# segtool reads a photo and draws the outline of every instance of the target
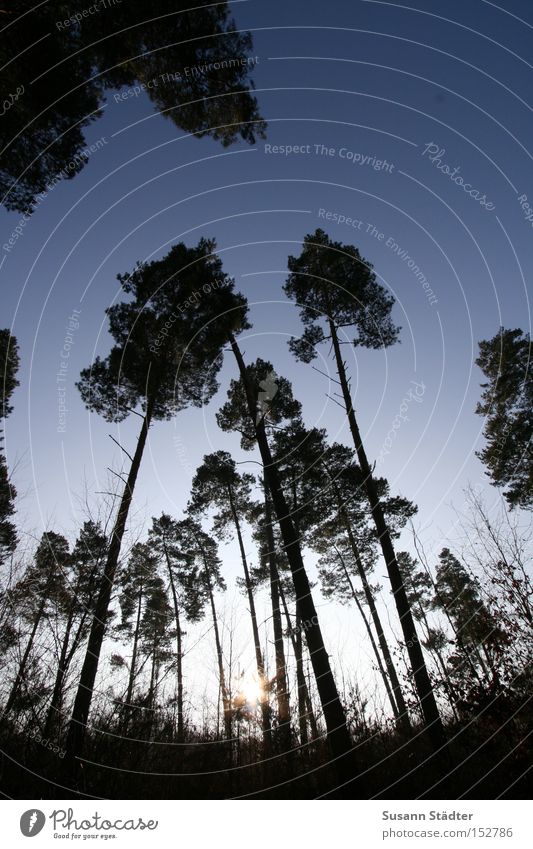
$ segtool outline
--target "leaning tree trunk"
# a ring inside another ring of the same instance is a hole
[[[264,486],[265,515],[265,528],[267,541],[273,624],[276,670],[276,693],[278,708],[278,730],[282,751],[288,752],[291,748],[290,705],[287,685],[286,662],[283,641],[283,631],[280,606],[280,580],[278,571],[270,503],[265,482],[263,480]]]
[[[268,757],[271,747],[271,733],[270,710],[265,673],[264,662],[261,648],[259,631],[252,585],[242,534],[231,487],[228,487],[228,497],[232,516],[236,531],[245,579],[245,585],[247,593],[251,619],[257,670],[260,688],[260,702],[262,722],[263,741],[265,753]]]
[[[452,712],[456,721],[459,721],[459,714],[456,706],[459,700],[459,697],[455,688],[450,678],[446,663],[440,650],[435,647],[433,649],[429,649],[435,656],[437,660],[437,664],[441,671],[443,676],[443,684],[446,691]]]
[[[301,639],[301,630],[297,626],[293,628],[287,603],[281,582],[278,583],[279,593],[287,625],[287,629],[291,642],[297,670],[297,687],[299,724],[300,734],[302,733],[302,717],[304,722],[308,719],[311,730],[312,740],[317,740],[319,736],[318,728],[303,668],[303,649]],[[307,723],[303,731],[303,735],[306,743],[308,742]],[[301,664],[301,676],[298,672]],[[298,634],[301,640],[298,643]]]
[[[413,732],[407,708],[397,674],[371,589],[369,585],[364,566],[361,560],[360,553],[337,484],[328,471],[328,475],[333,485],[339,510],[348,538],[373,622],[394,694],[394,699],[397,709],[395,714],[402,729],[408,736]],[[351,586],[351,579],[348,577]],[[346,572],[346,568],[343,563]]]
[[[335,547],[337,555],[350,589],[353,598],[364,623],[375,657],[395,719],[398,720],[399,716],[399,710],[391,686],[391,682],[383,664],[382,659],[371,628],[370,623],[354,588],[351,576],[340,551]]]
[[[443,676],[443,684],[446,691],[452,712],[457,722],[459,718],[456,706],[459,698],[448,672],[444,658],[440,650],[436,646],[428,647],[428,651],[434,654],[437,664],[441,671]],[[431,628],[423,604],[419,600],[418,605],[419,614],[424,624],[425,628],[426,646],[431,637]]]
[[[296,622],[294,642],[294,650],[296,669],[299,732],[300,732],[300,743],[307,756],[306,749],[309,741],[308,732],[308,717],[307,713],[310,702],[309,692],[305,675],[303,659],[303,645],[300,616],[297,601],[296,604]],[[291,482],[292,506],[291,515],[296,533],[299,541],[301,537],[298,521],[298,502],[294,469],[291,467]]]
[[[446,737],[420,643],[391,538],[370,466],[361,438],[353,406],[344,362],[342,358],[336,325],[330,317],[329,324],[336,362],[337,372],[343,395],[344,404],[350,428],[374,522],[386,565],[414,678],[414,682],[429,735],[435,750],[445,749],[447,745]]]
[[[343,778],[347,778],[346,762],[341,759],[352,750],[351,740],[347,726],[345,712],[340,700],[331,668],[328,654],[325,648],[320,626],[301,552],[298,538],[280,482],[278,471],[273,461],[263,420],[256,421],[255,399],[248,377],[243,359],[235,338],[231,334],[230,343],[237,362],[246,395],[248,410],[254,428],[274,509],[276,514],[290,566],[296,595],[319,693],[327,729],[327,735],[333,757],[339,759],[336,763]]]
[[[311,701],[309,688],[305,673],[303,655],[303,644],[301,630],[301,619],[299,611],[298,602],[296,602],[296,617],[295,654],[300,734],[301,739],[307,745],[309,740],[307,729],[308,723],[311,731],[311,742],[318,740],[318,731]],[[292,504],[291,516],[293,520],[295,531],[299,540],[302,538],[298,519],[300,507],[298,501],[296,481],[294,467],[291,467],[291,482]]]
[[[398,711],[398,721],[404,732],[409,735],[413,732],[407,708],[389,647],[384,632],[372,591],[369,585],[363,563],[349,523],[347,523],[346,528],[352,550],[367,602],[378,638],[379,644],[385,661],[387,672],[391,682]]]
[[[110,600],[127,519],[153,413],[155,398],[148,401],[145,415],[112,533],[105,566],[96,603],[83,665],[82,668],[66,742],[65,768],[68,774],[74,771],[76,759],[81,756],[86,735],[87,723],[105,630]]]

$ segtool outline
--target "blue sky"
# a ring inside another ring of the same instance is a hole
[[[85,479],[90,497],[108,486],[108,466],[118,470],[122,461],[109,433],[131,448],[138,429],[138,418],[113,427],[84,409],[74,385],[80,370],[109,348],[104,311],[120,294],[115,274],[131,271],[136,261],[163,256],[176,240],[193,244],[202,236],[215,236],[226,270],[249,300],[253,328],[241,342],[248,361],[261,355],[292,381],[307,423],[326,427],[331,437],[350,443],[341,410],[327,398],[328,380],[291,358],[285,341],[301,331],[297,311],[282,295],[288,255],[299,253],[304,235],[321,226],[336,240],[356,244],[396,299],[395,318],[402,327],[401,343],[384,352],[345,350],[353,382],[356,408],[370,458],[377,459],[408,390],[423,385],[420,402],[412,402],[380,469],[397,491],[417,502],[424,539],[435,552],[454,534],[452,503],[461,508],[466,483],[481,484],[492,504],[498,500],[473,452],[482,445],[482,419],[474,414],[481,376],[474,364],[479,339],[494,336],[500,324],[529,330],[533,230],[518,200],[525,194],[533,204],[533,160],[527,148],[533,129],[529,57],[533,22],[531,6],[526,0],[507,0],[505,7],[482,0],[417,2],[417,7],[371,0],[296,3],[247,1],[232,4],[238,28],[251,30],[258,59],[253,74],[261,110],[269,125],[267,139],[251,147],[239,143],[225,150],[211,140],[190,138],[154,110],[146,95],[118,102],[110,91],[104,115],[87,133],[88,144],[104,139],[79,177],[53,187],[10,252],[1,249],[2,326],[10,326],[19,341],[22,365],[14,412],[6,424],[6,451],[20,497],[18,508],[22,526],[37,534],[50,528],[75,536]],[[173,422],[154,425],[141,472],[133,517],[136,524],[164,510],[178,515],[186,503],[191,475],[206,452],[224,447],[245,461],[236,439],[218,431],[214,416],[237,369],[227,354],[218,395],[205,409],[184,411]],[[58,433],[57,372],[72,310],[81,311],[68,356],[65,433]],[[437,166],[453,169],[494,208],[488,209]],[[21,216],[1,211],[2,245],[9,237]],[[422,271],[437,299],[432,304],[402,252]],[[360,227],[324,221],[325,212],[356,219]],[[300,153],[271,152],[275,146],[300,146]],[[393,167],[377,171],[369,162],[386,161]],[[322,371],[333,369],[325,347]]]

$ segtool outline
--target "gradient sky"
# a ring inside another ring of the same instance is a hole
[[[92,502],[97,491],[108,488],[107,466],[118,470],[122,460],[108,433],[132,448],[139,426],[135,416],[117,428],[84,409],[74,385],[80,370],[109,348],[104,310],[120,294],[115,274],[130,271],[138,260],[162,257],[177,240],[193,245],[202,235],[216,238],[225,269],[248,298],[253,329],[241,340],[247,361],[261,355],[292,381],[307,424],[326,427],[330,436],[350,444],[342,411],[326,397],[328,380],[290,357],[286,341],[301,330],[297,310],[282,294],[289,254],[299,254],[304,235],[322,226],[332,238],[356,245],[397,300],[393,315],[402,328],[401,343],[383,352],[345,350],[352,376],[356,408],[370,459],[377,458],[410,387],[424,385],[421,403],[413,402],[380,469],[393,488],[419,504],[418,527],[433,553],[456,537],[454,508],[462,509],[465,484],[481,485],[493,505],[498,500],[473,452],[482,445],[482,419],[474,414],[481,376],[475,365],[478,339],[493,337],[500,324],[530,330],[529,282],[531,278],[533,230],[517,199],[525,193],[533,205],[533,159],[526,147],[533,134],[530,65],[533,12],[529,0],[507,0],[504,6],[482,0],[414,0],[416,5],[362,0],[299,3],[249,0],[232,4],[238,28],[252,31],[257,62],[253,75],[269,136],[252,147],[239,143],[225,150],[209,139],[189,138],[156,112],[146,95],[116,103],[110,91],[104,116],[87,131],[87,143],[106,139],[79,176],[52,189],[9,254],[1,249],[2,326],[10,326],[19,341],[22,363],[14,412],[6,424],[6,452],[19,494],[18,515],[22,527],[37,535],[51,528],[75,537],[85,483]],[[155,423],[140,475],[132,518],[136,529],[163,510],[178,516],[186,503],[191,476],[205,453],[222,447],[247,460],[234,437],[218,431],[214,416],[237,369],[227,354],[217,397],[204,409],[184,411],[171,423]],[[71,310],[81,310],[68,365],[66,433],[58,433],[57,372]],[[446,151],[440,157],[495,206],[487,210],[433,164],[424,150],[431,143]],[[390,238],[409,255],[427,278],[438,301],[431,304],[415,274],[387,243]],[[336,648],[345,640],[345,618],[332,610],[328,626]],[[341,149],[390,163],[383,171],[342,157]],[[311,152],[288,155],[265,152],[265,145],[308,145]],[[322,220],[320,209],[362,221],[359,228]],[[2,245],[21,216],[1,211]],[[321,370],[333,370],[324,346]],[[333,155],[316,154],[315,144],[334,150]]]

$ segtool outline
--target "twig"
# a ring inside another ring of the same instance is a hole
[[[327,393],[326,392],[326,397],[327,397],[335,403],[344,410],[345,410],[344,405],[342,404],[333,397]]]
[[[132,457],[129,453],[110,433],[109,436],[112,440],[126,455],[130,460],[133,464],[133,459]]]
[[[140,413],[132,408],[126,407],[125,409],[129,412],[133,413],[138,416],[144,420],[145,416]]]
[[[107,470],[116,476],[120,479],[122,483],[127,484],[127,480],[124,480],[122,476],[109,467],[107,467]]]
[[[326,373],[321,371],[321,370],[314,366],[311,368],[327,378],[331,381],[336,383],[339,385],[341,385],[340,381],[331,376]]]

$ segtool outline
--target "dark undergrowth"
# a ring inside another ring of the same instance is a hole
[[[0,788],[5,797],[20,799],[110,798],[123,799],[271,798],[280,799],[336,798],[429,799],[525,799],[529,797],[533,748],[530,737],[533,726],[531,710],[521,709],[510,719],[482,716],[447,727],[449,752],[436,757],[424,735],[420,733],[409,741],[394,731],[369,733],[355,741],[353,751],[339,770],[331,763],[325,739],[303,748],[296,748],[287,755],[276,751],[276,737],[272,742],[272,755],[263,758],[261,741],[253,736],[230,743],[223,740],[190,739],[184,746],[165,740],[137,740],[102,731],[89,735],[85,758],[74,779],[65,773],[65,762],[61,755],[4,723],[0,728],[1,765]]]

